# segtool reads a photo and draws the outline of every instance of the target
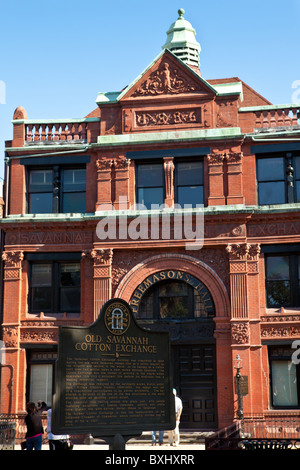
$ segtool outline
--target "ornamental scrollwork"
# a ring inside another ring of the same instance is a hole
[[[159,68],[159,69],[151,73],[150,75],[133,94],[134,97],[139,96],[155,95],[168,94],[177,94],[182,93],[195,92],[196,90],[195,86],[191,84],[187,78],[179,74],[177,70],[171,67],[168,62],[163,62]]]
[[[249,328],[247,323],[243,322],[244,323],[238,322],[232,324],[231,329],[232,342],[235,344],[245,344],[249,342]]]
[[[2,254],[2,260],[5,261],[6,268],[7,267],[15,268],[20,266],[21,261],[24,259],[24,252],[22,251],[4,251]]]

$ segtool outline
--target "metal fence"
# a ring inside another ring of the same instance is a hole
[[[15,422],[11,422],[3,421],[0,420],[0,450],[14,450],[15,446],[16,428],[16,424]]]
[[[299,416],[293,415],[288,416],[252,416],[244,417],[244,419],[235,421],[232,425],[220,430],[206,438],[205,443],[206,450],[279,450],[295,449],[300,450],[300,423]]]
[[[25,419],[26,413],[19,413],[17,414],[0,414],[0,422],[4,426],[14,426],[15,432],[15,442],[20,444],[26,437],[27,427],[25,423]],[[46,413],[42,415],[42,424],[44,431],[43,442],[48,442],[47,433],[47,417]]]

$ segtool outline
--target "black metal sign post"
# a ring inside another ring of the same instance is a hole
[[[66,326],[60,327],[58,358],[56,365],[56,387],[53,399],[52,430],[55,434],[91,434],[95,437],[101,437],[109,443],[110,449],[123,450],[128,439],[150,430],[169,430],[175,428],[175,407],[171,375],[169,334],[165,332],[150,332],[140,327],[136,322],[129,304],[121,299],[110,299],[102,308],[98,319],[91,325],[87,327]]]

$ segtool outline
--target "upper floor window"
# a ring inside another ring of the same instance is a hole
[[[86,172],[85,168],[73,168],[56,166],[52,168],[42,168],[29,170],[28,179],[28,192],[27,197],[28,213],[38,214],[47,213],[67,213],[72,212],[81,213],[86,211]]]
[[[29,311],[32,313],[42,312],[51,313],[80,313],[80,263],[72,261],[51,261],[45,258],[45,260],[31,263],[30,278],[30,300]]]
[[[164,187],[164,172],[162,163],[152,163],[147,164],[138,164],[136,171],[136,193],[137,203],[144,205],[147,209],[151,209],[151,205],[158,205],[160,206],[164,204],[165,191]]]
[[[174,189],[175,203],[184,208],[185,205],[189,205],[189,207],[196,207],[196,204],[204,204],[204,178],[203,159],[195,161],[178,161],[174,160],[175,165],[174,182]],[[151,209],[152,205],[160,206],[164,204],[165,194],[166,193],[164,168],[163,163],[138,163],[136,166],[136,199],[138,204],[144,205],[147,209]]]
[[[176,189],[175,193],[176,201],[174,201],[183,208],[185,204],[194,207],[198,204],[204,204],[204,181],[203,160],[199,161],[185,162],[179,162],[175,164],[175,179]]]
[[[265,156],[257,158],[257,172],[258,194],[258,205],[268,205],[289,203],[300,202],[300,156],[293,156],[290,152],[285,155],[268,157]]]
[[[300,307],[300,255],[296,253],[291,254],[289,253],[282,253],[284,254],[272,255],[266,255],[265,258],[266,280],[266,285],[267,307],[271,308],[284,306],[289,307]]]

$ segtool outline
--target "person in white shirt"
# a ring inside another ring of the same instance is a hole
[[[182,401],[177,395],[176,389],[173,389],[173,393],[175,396],[175,404],[176,422],[176,426],[174,430],[169,431],[168,436],[170,445],[174,446],[178,446],[180,441],[180,434],[179,429],[180,419],[182,411],[183,406],[182,405]]]
[[[69,435],[56,435],[51,432],[51,422],[52,410],[50,407],[47,412],[47,429],[49,444],[49,450],[70,450],[69,443]]]

